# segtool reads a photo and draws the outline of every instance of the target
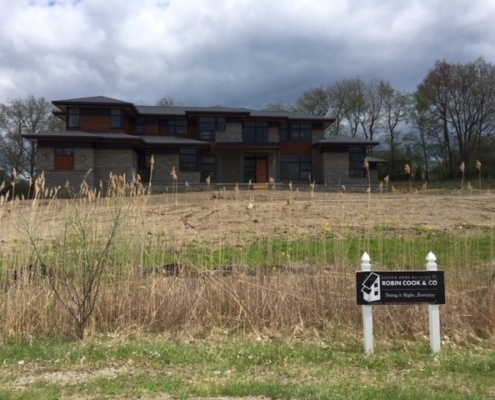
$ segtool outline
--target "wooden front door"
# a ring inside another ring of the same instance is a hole
[[[259,183],[263,183],[268,182],[268,160],[265,158],[261,159],[257,159],[256,162],[256,182]]]

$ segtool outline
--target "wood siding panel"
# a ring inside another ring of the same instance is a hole
[[[280,152],[281,154],[296,155],[296,154],[301,155],[311,155],[311,143],[307,142],[283,142],[281,148]]]
[[[54,161],[54,166],[55,170],[74,170],[74,156],[68,156],[56,155]]]

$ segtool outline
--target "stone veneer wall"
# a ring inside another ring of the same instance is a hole
[[[280,141],[280,132],[278,127],[270,127],[268,130],[268,139],[269,143],[279,143]]]
[[[312,143],[314,143],[321,140],[325,138],[325,131],[322,129],[313,129],[312,132]]]
[[[324,184],[325,182],[323,168],[323,153],[319,150],[321,149],[312,149],[312,181],[315,181],[320,184]]]
[[[242,155],[242,151],[238,149],[227,149],[229,150],[224,150],[218,153],[217,156],[218,173],[217,182],[221,182],[242,183],[238,181],[242,175],[241,166]]]
[[[182,172],[179,168],[179,154],[154,154],[154,164],[151,184],[152,188],[152,192],[165,192],[173,189],[173,181],[171,173],[174,167],[178,179],[178,185],[183,186],[186,181],[191,184],[196,184],[200,183],[200,171]]]
[[[154,154],[153,156],[154,162],[152,176],[152,186],[160,187],[164,187],[172,184],[173,180],[171,174],[172,169],[175,168],[176,174],[179,175],[179,154]]]
[[[216,132],[216,141],[221,142],[242,142],[242,123],[226,123],[226,128],[225,132]]]
[[[341,182],[346,182],[349,178],[349,155],[347,152],[343,153],[337,153],[326,152],[322,153],[323,165],[323,176],[325,184],[329,184]]]
[[[360,178],[349,178],[349,153],[336,153],[326,152],[322,153],[324,177],[324,183],[327,185],[339,184],[350,185],[355,185],[359,186],[368,184],[368,177]],[[376,170],[370,170],[370,182],[375,185],[378,180],[378,171]]]
[[[45,179],[45,184],[46,188],[52,188],[59,187],[64,188],[68,187],[71,193],[78,192],[81,184],[85,180],[90,186],[94,185],[94,148],[74,148],[74,170],[55,170],[54,167],[55,152],[54,147],[39,147],[37,151],[36,168],[36,173],[39,177],[43,172]]]
[[[110,172],[114,175],[125,175],[126,181],[128,182],[132,180],[137,170],[137,157],[132,149],[94,149],[94,185],[99,187],[101,182],[105,191],[109,180]]]

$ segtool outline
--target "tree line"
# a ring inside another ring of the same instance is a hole
[[[271,111],[298,111],[335,118],[335,123],[330,126],[327,135],[345,135],[379,141],[384,145],[373,154],[387,160],[386,174],[393,179],[404,176],[404,165],[407,161],[417,179],[432,180],[454,179],[461,174],[477,176],[481,170],[484,177],[495,177],[495,66],[482,57],[467,63],[454,63],[439,59],[412,93],[397,90],[385,79],[364,80],[359,77],[342,79],[329,85],[311,88],[302,93],[294,103],[270,103],[263,109]],[[18,98],[0,106],[0,173],[15,170],[24,176],[34,177],[36,148],[21,135],[63,129],[63,123],[52,115],[53,107],[46,99],[29,96],[24,99]],[[171,97],[164,97],[155,104],[163,106],[176,106],[182,104]]]
[[[410,164],[419,179],[453,179],[461,174],[460,165],[464,166],[467,175],[476,175],[481,167],[485,176],[495,176],[494,130],[495,120],[495,66],[481,58],[464,64],[438,60],[413,93],[398,91],[385,79],[376,79],[365,81],[359,77],[341,80],[329,85],[310,89],[301,94],[294,104],[274,103],[267,105],[266,110],[301,111],[316,115],[333,117],[336,121],[330,128],[328,135],[343,135],[363,137],[370,140],[377,140],[386,145],[386,149],[378,153],[388,161],[387,172],[392,178],[404,175],[404,160]]]

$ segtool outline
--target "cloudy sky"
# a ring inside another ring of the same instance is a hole
[[[104,95],[140,104],[155,104],[161,97],[171,97],[186,105],[203,106],[220,105],[238,107],[260,108],[271,102],[292,102],[307,89],[327,85],[344,78],[385,78],[397,89],[412,92],[438,58],[460,63],[473,61],[481,55],[489,62],[495,62],[495,1],[490,0],[0,0],[1,17],[0,32],[0,102],[30,95],[55,100],[85,96]]]

